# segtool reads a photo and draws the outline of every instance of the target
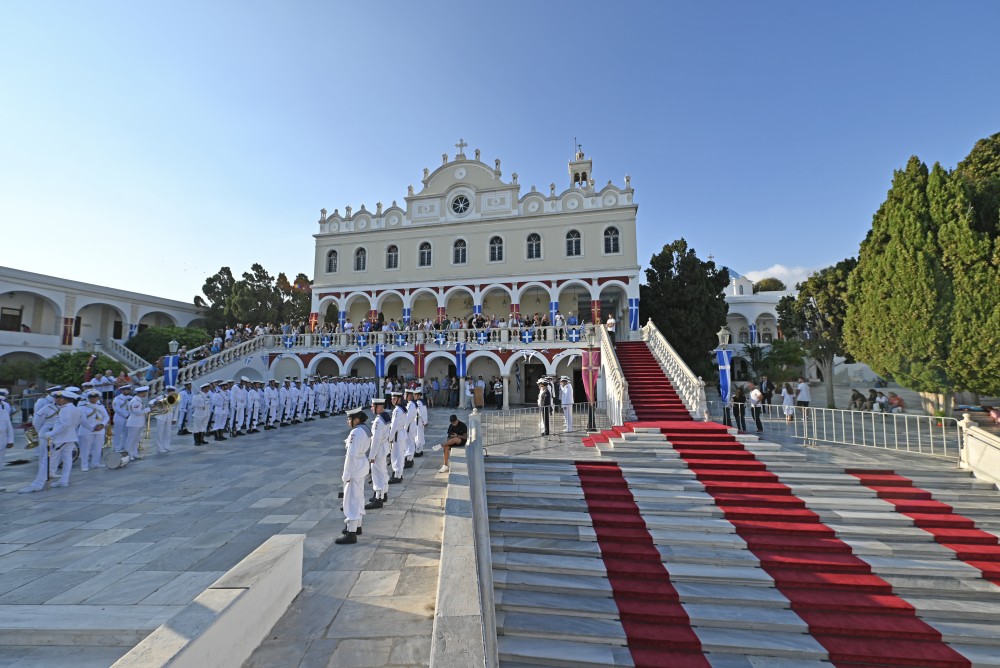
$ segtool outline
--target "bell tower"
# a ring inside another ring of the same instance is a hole
[[[587,189],[592,179],[592,161],[586,158],[582,149],[582,145],[577,143],[575,157],[568,164],[568,170],[571,188],[578,188]]]

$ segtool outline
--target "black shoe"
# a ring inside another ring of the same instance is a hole
[[[283,422],[278,426],[283,427],[289,426],[288,425],[288,423]]]
[[[255,428],[249,431],[251,432],[248,433],[260,433],[260,430],[256,428]]]
[[[414,457],[422,457],[424,453],[422,452],[424,451],[418,451],[414,453]]]
[[[363,535],[363,532],[362,527],[359,526],[356,531],[356,535]],[[347,528],[345,527],[342,531],[342,535],[347,535],[349,532]]]
[[[357,538],[355,532],[347,532],[347,533],[334,541],[337,544],[353,544],[357,543]]]
[[[398,484],[404,481],[402,477],[397,477],[394,475],[389,479],[388,483],[391,484]]]
[[[343,498],[344,494],[343,491],[339,491],[341,492],[338,492],[338,498]]]
[[[382,500],[378,499],[367,502],[365,506],[365,510],[370,510],[375,509],[382,508],[384,504]]]
[[[404,469],[408,469],[413,467],[414,463],[412,459],[406,459],[404,463]]]

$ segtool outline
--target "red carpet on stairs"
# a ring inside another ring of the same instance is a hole
[[[701,653],[701,643],[691,627],[689,618],[679,602],[677,593],[618,465],[612,462],[604,463],[578,462],[576,467],[591,517],[631,655],[636,666],[694,668],[711,666]]]
[[[917,617],[912,606],[894,594],[891,585],[877,575],[798,497],[720,425],[693,421],[643,342],[618,344],[617,350],[639,423],[624,426],[658,427],[718,505],[798,615],[805,621],[812,636],[826,649],[833,665],[956,667],[971,665],[969,661],[942,641],[940,633]],[[907,486],[901,481],[884,475],[873,481],[880,497],[897,500],[917,514],[938,514],[928,493]],[[956,531],[976,531],[959,522],[948,521],[942,527],[935,523],[927,529],[952,537]],[[657,396],[667,397],[665,401],[650,401]],[[979,544],[964,544],[970,549]]]
[[[889,471],[850,469],[846,472],[858,478],[862,484],[876,491],[880,498],[894,505],[897,511],[913,519],[916,527],[923,529],[932,535],[938,543],[954,551],[958,558],[981,571],[983,578],[1000,586],[1000,542],[994,534],[978,529],[972,520],[954,513],[952,507],[933,499],[931,493],[913,486],[912,480]]]

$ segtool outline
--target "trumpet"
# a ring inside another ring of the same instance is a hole
[[[168,413],[171,409],[180,399],[178,393],[174,392],[170,392],[165,398],[153,401],[150,405],[150,411],[149,415],[153,416]]]

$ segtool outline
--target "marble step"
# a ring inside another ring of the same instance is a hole
[[[801,632],[761,631],[733,628],[699,627],[694,630],[702,644],[702,652],[740,653],[752,656],[771,656],[818,661],[828,659],[825,650],[810,636]],[[581,618],[567,618],[554,615],[503,612],[497,614],[498,630],[502,628],[503,637],[540,638],[552,641],[588,642],[606,645],[623,645],[626,641],[624,631],[618,621]]]
[[[0,646],[65,646],[132,647],[181,610],[184,606],[127,605],[0,605]]]
[[[544,638],[512,636],[498,634],[498,650],[501,668],[521,668],[541,666],[549,666],[591,668],[603,668],[607,666],[635,666],[627,647],[616,644],[601,644]]]

